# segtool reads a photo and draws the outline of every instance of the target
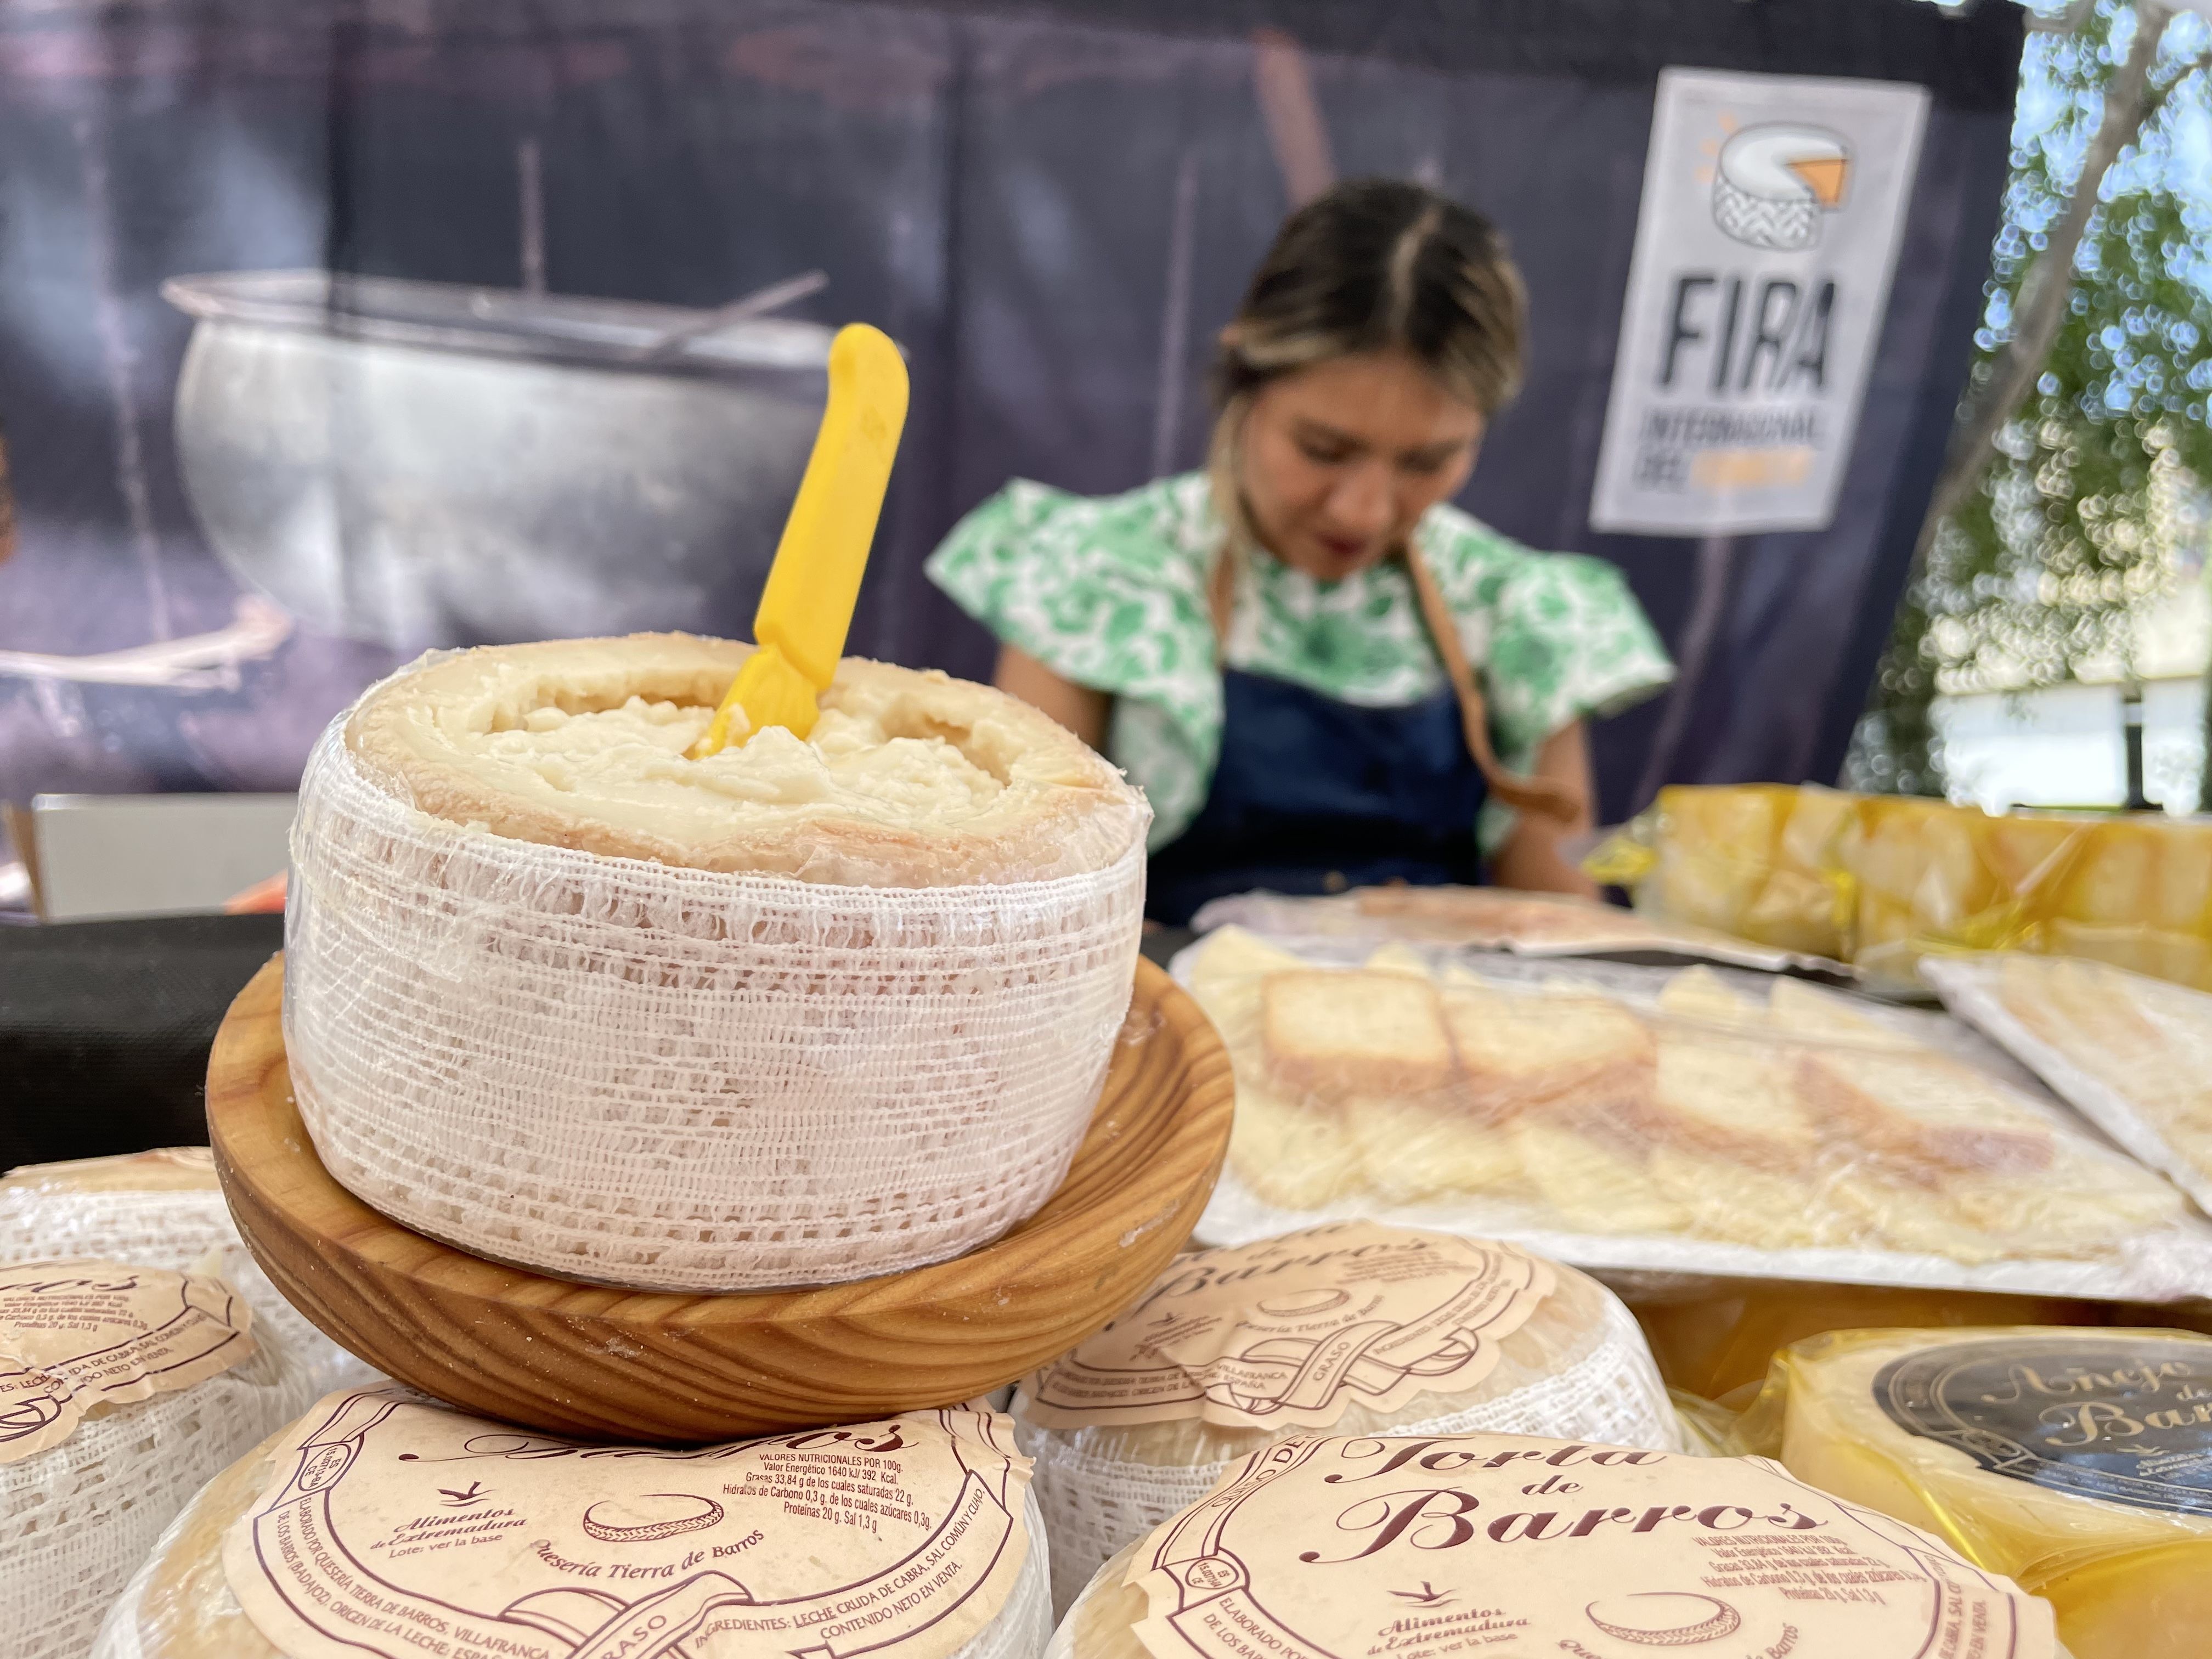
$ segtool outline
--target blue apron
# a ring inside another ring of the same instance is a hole
[[[1468,750],[1458,701],[1449,690],[1411,706],[1382,708],[1355,707],[1282,679],[1226,669],[1223,674],[1224,714],[1219,758],[1204,808],[1181,836],[1151,858],[1147,912],[1166,926],[1186,926],[1196,909],[1212,898],[1257,889],[1309,896],[1395,881],[1420,884],[1479,882],[1481,870],[1474,828],[1488,786]]]

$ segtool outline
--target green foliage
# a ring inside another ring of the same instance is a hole
[[[2184,13],[2169,24],[2152,81],[2164,100],[2108,173],[2077,254],[2068,309],[2035,391],[2005,430],[1979,495],[1938,528],[1924,574],[1903,601],[1846,775],[1855,787],[1940,794],[1943,775],[1929,708],[1937,692],[2050,684],[2082,673],[2124,674],[2130,665],[2133,617],[2143,601],[2165,591],[2195,553],[2203,518],[2199,484],[2212,471],[2212,88],[2208,88],[2205,20]],[[2078,33],[2030,35],[2014,129],[2012,166],[1972,376],[1978,388],[2008,337],[2020,287],[2062,215],[2102,112],[2104,88],[2133,40],[2135,10],[2124,0],[2100,0]]]

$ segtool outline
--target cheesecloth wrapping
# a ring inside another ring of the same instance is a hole
[[[91,1649],[89,1659],[282,1659],[277,1651],[247,1619],[228,1584],[221,1562],[222,1536],[231,1522],[249,1508],[265,1482],[274,1439],[210,1481],[161,1534],[115,1599]],[[1006,1603],[989,1624],[948,1659],[1039,1659],[1052,1633],[1049,1547],[1034,1492],[1026,1496],[1024,1508],[1030,1548]],[[692,1644],[693,1659],[720,1659],[720,1649]]]
[[[63,1441],[19,1462],[0,1466],[0,1648],[12,1659],[82,1659],[111,1605],[158,1537],[209,1479],[305,1411],[325,1390],[287,1346],[281,1333],[262,1326],[256,1304],[256,1353],[230,1370],[181,1390],[94,1410]]]
[[[1047,1430],[1025,1420],[1018,1399],[1014,1416],[1018,1445],[1035,1461],[1031,1483],[1052,1540],[1054,1612],[1063,1617],[1103,1561],[1207,1495],[1233,1465],[1279,1435],[1255,1430],[1228,1431],[1191,1418],[1151,1425]],[[1353,1407],[1329,1432],[1413,1435],[1502,1432],[1680,1450],[1680,1429],[1638,1327],[1622,1304],[1595,1284],[1562,1270],[1562,1278],[1585,1293],[1577,1302],[1601,1301],[1602,1311],[1557,1352],[1533,1382],[1456,1407],[1449,1397],[1426,1394],[1380,1419]],[[1146,1462],[1127,1455],[1133,1437],[1156,1435],[1186,1456],[1194,1443],[1200,1462]],[[1281,1433],[1316,1431],[1291,1424]]]
[[[89,1257],[181,1271],[194,1267],[211,1248],[222,1251],[219,1273],[252,1307],[256,1340],[266,1342],[272,1332],[305,1381],[300,1411],[327,1392],[378,1381],[380,1375],[333,1342],[289,1303],[246,1249],[218,1188],[191,1190],[139,1190],[77,1187],[62,1174],[41,1182],[36,1169],[19,1172],[0,1188],[0,1267],[40,1260]]]
[[[501,838],[417,812],[365,779],[343,742],[342,718],[310,757],[293,833],[283,1028],[301,1113],[331,1174],[374,1208],[472,1254],[639,1290],[709,1292],[846,1280],[945,1260],[993,1239],[1039,1207],[1060,1181],[1086,1127],[1129,1000],[1144,900],[1141,844],[1106,870],[1034,883],[872,890],[675,867]]]

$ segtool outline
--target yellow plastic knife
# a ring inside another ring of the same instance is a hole
[[[842,328],[830,349],[828,401],[813,449],[776,551],[754,623],[757,649],[742,667],[690,757],[705,759],[726,745],[733,714],[742,714],[747,738],[769,725],[785,726],[802,739],[810,735],[818,714],[817,696],[830,685],[840,660],[907,412],[909,385],[903,360],[888,336],[864,324]]]

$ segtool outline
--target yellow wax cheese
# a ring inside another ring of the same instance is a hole
[[[2194,1659],[2205,1652],[2212,1626],[2212,1339],[2174,1330],[2015,1327],[1942,1333],[1895,1330],[1843,1332],[1799,1344],[1781,1354],[1753,1423],[1780,1414],[1782,1462],[1808,1484],[1938,1534],[1980,1567],[2008,1577],[2055,1604],[2060,1638],[2076,1659]]]

